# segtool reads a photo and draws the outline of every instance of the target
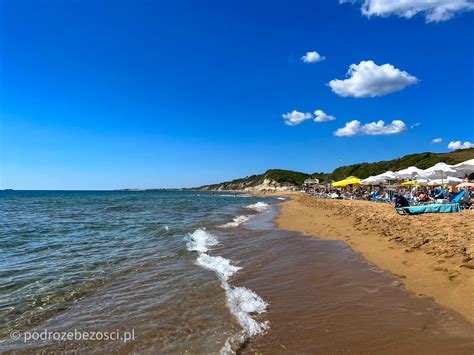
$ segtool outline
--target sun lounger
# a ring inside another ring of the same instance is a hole
[[[452,202],[455,203],[459,203],[460,201],[466,193],[466,191],[465,190],[461,190],[461,191],[457,193],[457,194],[452,197]]]
[[[434,204],[419,206],[399,207],[395,208],[398,213],[402,215],[405,214],[411,214],[434,213],[447,213],[460,212],[461,210],[459,203],[455,203],[451,204]]]

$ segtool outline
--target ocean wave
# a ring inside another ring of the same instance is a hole
[[[245,208],[255,210],[253,211],[261,212],[266,210],[267,208],[268,210],[268,204],[264,202],[258,202],[256,203],[251,205],[245,206]]]
[[[216,245],[218,242],[217,238],[203,229],[198,229],[189,235],[188,238],[187,247],[189,251],[196,251],[202,253],[208,252],[209,247]]]
[[[254,336],[261,333],[269,327],[269,321],[262,322],[258,322],[250,316],[255,313],[261,313],[266,312],[268,304],[259,296],[248,288],[242,287],[231,287],[227,292],[230,307],[231,311],[237,319],[239,323],[249,336]]]
[[[236,272],[242,268],[237,266],[232,265],[229,259],[224,258],[220,256],[211,256],[207,254],[203,253],[198,256],[196,261],[198,265],[210,270],[214,271],[223,281],[227,281],[229,277],[233,275]]]
[[[229,228],[236,227],[250,220],[251,216],[243,215],[235,217],[231,222],[229,222],[223,225],[221,225],[221,228]]]
[[[242,332],[231,336],[227,339],[221,350],[221,354],[235,353],[234,348],[241,346],[248,338],[264,332],[269,326],[269,321],[259,322],[252,318],[252,315],[266,312],[268,304],[259,296],[248,288],[242,287],[233,287],[228,283],[228,279],[242,268],[238,266],[233,265],[230,260],[220,256],[212,256],[207,253],[210,247],[219,243],[215,236],[203,229],[199,229],[188,235],[187,250],[199,252],[196,260],[196,264],[206,269],[214,271],[221,282],[221,287],[225,292],[227,300],[227,305],[231,313],[242,328]]]

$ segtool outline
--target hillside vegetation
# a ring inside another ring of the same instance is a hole
[[[474,159],[474,148],[445,153],[434,153],[428,152],[408,155],[396,159],[371,163],[360,163],[336,168],[332,173],[316,173],[310,174],[288,170],[276,169],[271,169],[262,174],[254,175],[226,182],[210,185],[206,185],[199,188],[206,190],[239,190],[250,189],[258,187],[267,187],[301,186],[306,178],[317,178],[322,182],[330,180],[338,181],[348,176],[356,176],[360,178],[366,178],[372,175],[380,174],[389,170],[394,171],[404,169],[410,166],[415,166],[421,169],[425,169],[434,165],[439,162],[443,162],[449,164],[455,164],[470,159]]]

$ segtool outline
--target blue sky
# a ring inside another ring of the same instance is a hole
[[[330,171],[339,165],[393,158],[416,152],[448,150],[449,141],[474,142],[473,34],[474,11],[469,11],[470,0],[449,0],[467,6],[433,19],[437,9],[421,9],[415,17],[407,18],[408,9],[387,9],[387,13],[371,13],[359,3],[340,4],[338,0],[306,1],[5,1],[0,2],[0,188],[29,189],[101,189],[193,186],[236,178],[277,168],[311,172]],[[336,79],[343,81],[351,63],[358,69],[373,61],[367,76],[342,82],[342,91],[334,92],[328,83]],[[282,115],[295,110],[312,116],[299,124],[287,125]],[[359,127],[349,135],[336,136],[335,132],[353,120],[359,121]],[[314,50],[325,59],[314,63],[305,63],[300,57]],[[336,119],[324,122],[313,122],[315,109]],[[386,123],[376,134],[366,125],[380,120]],[[389,129],[392,121],[403,121],[403,129]],[[364,90],[368,90],[368,97],[355,97]],[[431,143],[434,138],[443,138],[441,143]],[[415,78],[408,84],[407,77]]]

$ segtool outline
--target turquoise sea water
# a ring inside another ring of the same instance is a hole
[[[226,235],[235,234],[235,227],[267,208],[264,199],[226,193],[159,191],[142,192],[2,191],[0,195],[0,239],[2,256],[0,260],[0,339],[6,340],[12,330],[24,331],[47,326],[57,328],[74,327],[112,329],[128,325],[138,328],[143,341],[159,338],[159,350],[183,351],[194,346],[202,350],[215,351],[225,345],[226,339],[240,332],[245,319],[240,321],[228,308],[228,296],[222,275],[228,277],[237,270],[229,259],[215,259],[206,252],[210,245],[219,244]],[[203,268],[213,271],[203,273]],[[7,341],[11,349],[17,349]],[[254,294],[242,295],[252,298]]]

